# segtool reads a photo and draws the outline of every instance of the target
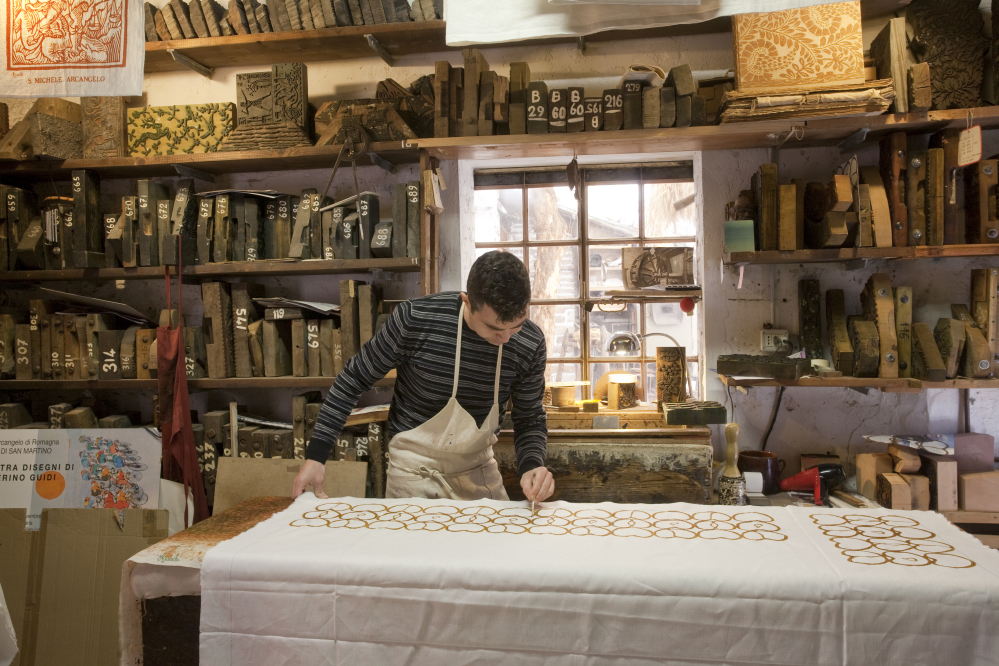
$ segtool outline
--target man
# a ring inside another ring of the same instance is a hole
[[[542,404],[547,345],[540,327],[527,319],[531,291],[529,275],[523,263],[510,253],[491,251],[479,257],[470,270],[466,293],[446,292],[409,300],[396,307],[386,324],[348,363],[334,383],[322,407],[301,471],[293,483],[293,497],[299,497],[310,485],[321,499],[324,465],[347,418],[362,393],[393,368],[397,368],[397,381],[387,426],[390,437],[386,497],[410,497],[508,500],[492,450],[505,404],[512,397],[515,447],[522,488],[528,501],[543,501],[553,494],[554,485],[551,473],[544,467],[547,438],[546,416]]]

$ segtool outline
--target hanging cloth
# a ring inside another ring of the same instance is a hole
[[[194,498],[194,518],[192,524],[208,518],[208,510],[204,484],[199,467],[191,420],[186,368],[182,302],[181,255],[179,246],[177,255],[178,299],[178,325],[175,329],[168,325],[157,328],[157,370],[162,452],[163,478],[183,483],[185,499],[190,488]],[[164,266],[167,308],[172,303],[169,266]],[[184,525],[188,526],[188,508],[185,500]]]

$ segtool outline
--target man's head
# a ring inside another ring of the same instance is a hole
[[[466,320],[472,330],[493,344],[503,344],[519,331],[528,315],[528,306],[531,295],[530,277],[524,264],[510,252],[490,251],[478,258],[472,266],[467,281],[467,292],[461,295],[467,306]]]

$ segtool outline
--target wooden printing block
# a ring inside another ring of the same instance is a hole
[[[717,370],[719,374],[730,376],[740,376],[765,377],[769,378],[795,380],[811,372],[810,364],[808,359],[795,359],[778,357],[735,354],[733,355],[720,355],[717,360]]]
[[[959,507],[963,511],[995,512],[999,507],[999,471],[984,471],[983,472],[959,474],[958,479]]]
[[[173,200],[160,200],[157,205],[157,222],[158,242],[160,253],[159,263],[163,266],[167,251],[168,239],[170,239],[172,226],[171,219],[173,204]],[[110,247],[114,252],[114,245],[110,240],[116,229],[117,221],[114,226],[109,226],[108,239],[106,242],[106,247]]]
[[[359,259],[371,259],[371,243],[375,226],[380,222],[380,216],[379,199],[377,194],[362,192],[358,199],[358,237]]]
[[[935,382],[941,382],[945,380],[947,371],[934,337],[932,329],[926,323],[912,323],[912,371],[911,376],[918,379]]]
[[[413,258],[420,257],[421,247],[422,208],[419,181],[408,181],[407,186],[407,247],[406,256]]]
[[[309,376],[308,359],[308,343],[306,331],[306,321],[302,319],[291,320],[292,362],[292,374],[296,377],[304,377]]]
[[[222,282],[207,282],[202,284],[202,294],[204,310],[203,326],[205,330],[205,337],[208,361],[208,377],[213,378],[225,378],[234,376],[234,370],[232,314],[229,284]]]
[[[289,253],[291,237],[291,221],[290,216],[291,198],[286,194],[275,199],[271,199],[267,203],[264,231],[264,237],[265,259],[280,259],[287,258]]]
[[[317,377],[321,376],[320,344],[320,321],[313,319],[305,321],[307,357],[306,361],[308,376],[313,377]]]
[[[405,183],[398,183],[392,185],[392,232],[391,257],[402,258],[406,256],[407,246],[407,187]]]
[[[85,170],[74,170],[71,175],[71,179],[74,203],[73,214],[73,266],[80,268],[102,267],[106,263],[103,256],[105,230],[100,204],[100,178],[96,172]]]
[[[270,457],[275,458],[290,459],[294,459],[293,431],[285,429],[274,429],[269,432],[270,444]]]
[[[642,129],[649,129],[659,128],[661,120],[661,89],[654,87],[646,87],[642,92]]]
[[[254,197],[247,197],[244,204],[244,217],[242,225],[245,231],[245,261],[256,261],[263,257],[263,226],[260,216],[260,202]]]
[[[231,250],[231,261],[240,262],[245,261],[246,257],[245,250],[246,241],[245,228],[245,205],[246,197],[242,194],[235,193],[230,195],[229,200],[229,213],[230,223],[233,227],[233,233],[230,246]]]
[[[858,185],[859,193],[858,220],[859,224],[858,233],[858,247],[869,247],[873,246],[872,208],[870,194],[870,186],[866,184]]]
[[[993,159],[983,160],[964,169],[965,179],[965,199],[967,207],[965,229],[968,243],[999,243],[999,222],[996,211],[996,190],[999,183],[999,161]]]
[[[35,217],[31,221],[21,238],[17,247],[18,261],[21,267],[29,269],[45,269],[45,239],[41,217]]]
[[[342,330],[339,328],[334,328],[332,332],[332,349],[333,375],[337,377],[343,370],[346,360],[343,353],[342,336]]]
[[[580,87],[571,87],[566,90],[566,103],[567,111],[566,126],[568,132],[580,132],[584,131],[585,110],[584,99],[584,89]]]
[[[311,259],[311,245],[309,236],[311,217],[311,197],[318,193],[313,189],[306,189],[302,194],[292,230],[289,257],[303,259]]]
[[[146,1],[143,8],[144,14],[144,30],[146,42],[159,41],[159,37],[156,33],[155,20],[155,13],[159,11]]]
[[[215,199],[215,213],[213,256],[215,262],[233,261],[233,247],[236,237],[236,227],[237,221],[230,213],[230,195],[218,195]]]
[[[99,425],[96,416],[90,407],[82,406],[66,412],[63,417],[64,426],[68,429],[74,429],[95,428]]]
[[[119,359],[121,379],[134,379],[138,377],[136,364],[137,340],[138,334],[141,329],[137,326],[131,326],[124,331],[121,341]]]
[[[895,318],[898,352],[899,378],[908,378],[912,376],[912,288],[905,286],[894,288]]]
[[[49,339],[48,327],[49,323],[45,302],[41,300],[31,299],[29,303],[29,310],[30,344],[29,349],[31,360],[31,379],[51,379],[51,373],[43,375],[42,339]],[[43,315],[45,335],[42,334],[43,324]]]
[[[235,123],[235,109],[233,103],[210,103],[206,104],[133,108],[128,110],[126,122],[128,142],[128,152],[130,156],[141,156],[215,152],[221,143],[233,130]]]
[[[336,252],[337,258],[342,259],[357,259],[357,246],[355,230],[357,217],[356,213],[345,215],[346,208],[340,207],[336,207],[331,211],[333,218],[332,222],[335,228]]]
[[[778,213],[777,180],[777,164],[762,164],[752,178],[752,185],[758,205],[757,226],[757,245],[760,250],[778,250],[778,232],[777,219]]]
[[[880,351],[880,363],[878,376],[882,378],[898,378],[898,353],[893,294],[889,276],[882,273],[876,273],[869,278],[860,296],[865,317],[877,325]]]
[[[197,220],[198,210],[195,199],[193,179],[183,179],[178,182],[170,213],[170,237],[164,238],[164,245],[161,251],[161,263],[165,265],[176,266],[181,262],[185,265],[193,265],[197,252]]]
[[[527,111],[528,91],[531,77],[528,62],[515,62],[510,64],[510,113],[509,130],[511,134],[527,134]]]
[[[91,313],[77,320],[78,334],[81,351],[80,355],[81,361],[81,379],[95,380],[99,378],[101,361],[100,346],[100,333],[109,329],[113,322],[113,316]]]
[[[221,450],[226,441],[226,435],[229,431],[230,414],[228,410],[207,411],[202,418],[202,425],[204,426],[205,440],[206,447],[210,447],[217,450]],[[224,455],[231,456],[231,451],[223,451]]]
[[[15,326],[14,350],[15,360],[15,378],[19,380],[28,380],[35,379],[32,362],[31,329],[31,325],[27,324],[19,324]]]
[[[264,293],[263,286],[255,283],[232,283],[231,288],[231,295],[234,359],[234,368],[235,376],[241,378],[248,378],[253,376],[250,357],[250,346],[249,325],[260,318],[259,311],[253,299],[262,297]]]
[[[360,346],[358,310],[358,288],[362,283],[352,280],[341,280],[339,284],[340,290],[340,320],[341,342],[343,350],[343,357],[345,363],[356,354]]]
[[[100,330],[98,334],[99,366],[99,380],[116,380],[122,378],[122,373],[120,357],[122,340],[124,336],[124,331],[118,330]]]
[[[905,190],[906,204],[908,219],[908,246],[926,245],[926,153],[913,151],[909,153],[907,157],[908,161],[905,173],[906,181]]]
[[[15,378],[17,362],[16,357],[15,339],[16,325],[13,316],[9,315],[0,315],[0,377],[9,378]]]
[[[930,64],[926,62],[911,65],[908,69],[907,74],[908,102],[910,112],[917,113],[928,111],[932,104],[932,97]]]
[[[38,315],[39,327],[39,338],[38,342],[40,369],[41,367],[41,379],[57,379],[61,378],[61,372],[58,378],[54,373],[55,367],[58,365],[56,357],[56,366],[53,362],[53,354],[54,348],[53,341],[55,336],[54,332],[57,316],[44,313]],[[33,339],[32,347],[35,347]]]
[[[303,30],[303,25],[301,19],[301,12],[299,4],[296,0],[277,0],[283,4],[284,10],[282,13],[288,23],[287,30]]]
[[[150,372],[151,364],[150,351],[153,343],[156,337],[156,329],[140,329],[136,331],[135,340],[135,357],[136,379],[149,379],[153,377]]]
[[[208,38],[212,36],[205,19],[204,10],[199,0],[190,0],[188,7],[190,15],[190,19],[191,25],[195,32],[198,38]]]
[[[262,340],[264,367],[264,377],[277,377],[291,375],[293,370],[292,357],[292,323],[285,321],[268,321],[264,320],[262,324]]]
[[[222,36],[234,36],[236,33],[231,26],[226,15],[219,19],[219,25]]]
[[[305,319],[305,312],[302,308],[286,307],[280,308],[266,308],[264,311],[264,319],[268,321],[287,320],[300,320]]]
[[[540,81],[534,81],[529,84],[527,95],[527,134],[545,134],[549,132],[549,96],[547,85]]]
[[[872,321],[859,318],[851,318],[848,327],[850,335],[850,343],[853,350],[853,366],[851,374],[856,377],[877,377],[881,355],[877,325]]]
[[[667,425],[686,425],[690,426],[719,424],[728,422],[727,408],[715,402],[686,402],[682,403],[662,403],[662,410]]]
[[[330,459],[340,461],[347,460],[347,454],[349,450],[355,450],[355,435],[350,432],[342,432],[337,438],[333,449],[330,454]]]
[[[482,73],[490,70],[488,64],[478,49],[466,48],[462,50],[464,62],[464,89],[461,131],[461,136],[477,136],[478,132],[479,88]]]
[[[676,100],[676,121],[675,126],[682,128],[691,126],[692,114],[692,100],[691,96],[685,96],[677,95]]]
[[[170,0],[170,5],[172,6],[176,20],[181,29],[184,39],[192,39],[197,37],[197,33],[194,30],[190,22],[189,9],[187,4],[181,0]]]
[[[641,81],[622,81],[622,129],[641,129],[643,125],[642,110],[642,105],[643,99]]]
[[[185,356],[186,374],[188,379],[199,379],[207,376],[207,352],[204,337],[204,331],[202,327],[184,326],[183,331],[185,350]]]
[[[337,26],[350,26],[355,25],[351,10],[351,6],[348,0],[333,0]],[[409,20],[408,7],[408,1],[405,8],[406,13],[405,18],[400,20]]]
[[[706,108],[707,100],[702,96],[693,94],[690,98],[690,126],[703,126],[707,124],[707,113]]]
[[[853,194],[849,175],[842,175],[836,174],[830,182],[828,188],[828,199],[827,197],[828,210],[838,212],[846,212],[853,204]]]
[[[156,33],[160,41],[171,41],[173,38],[166,23],[164,13],[158,9],[154,9],[154,13],[153,16]]]
[[[258,428],[253,431],[249,438],[249,445],[247,449],[242,446],[243,439],[240,434],[240,457],[261,458],[271,458],[271,434],[277,431],[266,428]]]
[[[357,288],[358,332],[359,330],[358,348],[368,342],[374,335],[375,322],[381,309],[382,293],[379,286],[360,283]]]
[[[814,359],[823,358],[821,334],[820,296],[819,281],[812,279],[804,279],[798,281],[799,330],[799,334],[803,351],[808,359]]]
[[[435,65],[434,90],[435,97],[434,104],[434,138],[446,138],[450,136],[449,112],[449,102],[448,93],[450,89],[449,80],[452,74],[452,66],[446,61],[437,61]]]
[[[64,402],[55,404],[49,405],[48,410],[48,415],[49,427],[52,429],[64,429],[67,427],[65,421],[65,415],[76,407],[71,403]]]
[[[675,89],[671,86],[664,86],[659,89],[660,103],[660,122],[659,127],[664,128],[673,127],[676,123],[677,114],[676,93]]]
[[[255,9],[256,1],[254,0],[241,0],[244,11],[244,15],[251,34],[260,34],[261,30],[258,22],[257,22]]]
[[[697,92],[697,87],[692,75],[691,67],[685,64],[671,68],[668,74],[664,85],[669,86],[675,89],[678,96],[692,95]]]
[[[888,201],[888,197],[880,173],[879,168],[871,166],[861,166],[859,170],[861,179],[867,185],[871,201],[871,213],[873,236],[873,241],[876,247],[892,247],[893,238],[891,220],[891,208]]]
[[[951,304],[952,317],[962,322],[965,328],[965,344],[958,375],[965,377],[978,379],[988,377],[991,373],[992,354],[988,342],[966,306],[962,304]]]
[[[778,199],[778,249],[782,251],[791,251],[799,249],[799,238],[800,236],[803,250],[803,225],[799,233],[798,218],[796,207],[797,201],[797,187],[793,184],[779,184]]]
[[[255,8],[254,12],[256,20],[261,32],[264,33],[274,32],[272,25],[270,21],[270,16],[268,8],[264,5],[259,5]],[[328,2],[324,2],[324,4],[328,4]]]
[[[916,451],[905,446],[900,446],[892,443],[888,448],[888,452],[893,460],[893,471],[896,473],[913,473],[918,472],[921,466],[921,460],[919,455]]]
[[[253,441],[255,433],[263,428],[258,426],[248,425],[246,426],[240,425],[237,432],[237,440],[232,452],[234,457],[243,458],[248,458],[259,457],[254,455]]]
[[[369,475],[371,491],[374,497],[384,497],[385,491],[385,465],[386,459],[383,423],[378,422],[368,423],[367,443],[369,455]]]
[[[0,429],[12,429],[32,422],[31,416],[22,403],[6,403],[0,405]]]
[[[232,30],[238,35],[246,35],[251,34],[245,11],[240,0],[229,0],[225,17]],[[301,29],[300,27],[295,29]]]
[[[128,415],[111,415],[98,419],[98,427],[104,429],[114,429],[129,428],[133,427],[132,421]]]
[[[333,363],[333,336],[334,328],[332,319],[319,320],[319,334],[318,332],[320,371],[318,376],[331,377],[335,377],[335,369]]]
[[[265,376],[264,371],[263,344],[262,330],[263,326],[263,319],[248,324],[248,330],[251,370],[253,377],[261,377]]]
[[[70,159],[82,159],[82,127],[79,121],[69,121],[58,117],[40,113],[30,113],[26,116],[29,123],[29,134],[34,156],[61,160]]]
[[[886,508],[894,510],[912,510],[910,487],[901,476],[895,473],[883,473],[877,475],[876,501]]]
[[[380,222],[374,227],[370,247],[372,256],[376,258],[388,258],[392,256],[392,248],[393,242],[392,238],[393,228],[393,220],[385,220]]]
[[[603,127],[603,103],[602,98],[596,97],[587,97],[584,101],[584,131],[590,132],[593,131],[600,131]]]
[[[999,269],[992,268],[972,270],[971,307],[972,315],[985,336],[993,355],[991,360],[999,360]]]
[[[63,380],[73,380],[86,379],[82,376],[81,349],[81,343],[78,324],[79,320],[83,319],[83,328],[85,332],[85,316],[63,315],[64,346],[63,369]]]
[[[481,72],[480,79],[479,101],[478,118],[478,136],[492,136],[495,132],[494,109],[495,103],[494,99],[497,74],[492,71]]]
[[[932,135],[930,141],[930,148],[943,149],[943,244],[947,245],[964,243],[964,239],[962,235],[960,207],[958,201],[957,185],[958,165],[958,152],[959,138],[961,130],[954,128],[942,130]]]
[[[122,215],[115,229],[115,233],[107,237],[124,267],[138,267],[138,222],[137,197],[122,197]]]
[[[64,318],[62,315],[51,315],[51,328],[50,332],[51,338],[50,354],[51,358],[51,374],[53,379],[62,380],[66,378],[64,372],[65,347]]]
[[[138,206],[139,260],[139,266],[160,266],[161,254],[159,248],[159,231],[158,214],[159,202],[168,199],[166,189],[160,184],[143,178],[137,181],[138,193],[137,202]]]
[[[907,140],[905,132],[895,132],[882,138],[880,142],[880,174],[887,196],[891,218],[892,242],[895,247],[903,247],[907,245],[908,231],[908,215],[903,194],[904,188],[904,174],[907,164]]]
[[[878,79],[893,79],[894,93],[893,113],[905,113],[909,111],[906,71],[906,53],[907,49],[906,28],[905,18],[890,19],[871,44],[870,53],[875,62]]]
[[[956,378],[959,370],[966,340],[966,330],[963,323],[956,319],[940,318],[934,330],[934,338],[946,371],[946,379]]]
[[[199,264],[206,265],[213,261],[214,227],[214,200],[209,197],[201,197],[198,201],[197,240],[197,259]]]

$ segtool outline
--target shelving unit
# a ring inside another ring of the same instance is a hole
[[[999,256],[999,244],[967,244],[961,245],[892,247],[884,248],[869,247],[857,248],[808,249],[789,251],[766,251],[726,253],[725,265],[758,264],[764,265],[775,264],[829,263],[863,260],[900,260],[923,259],[961,258],[988,256]]]
[[[158,389],[158,379],[127,379],[123,380],[0,380],[0,390],[71,390],[75,389],[88,390],[127,390]],[[211,379],[207,378],[188,380],[188,387],[193,390],[258,388],[270,389],[279,388],[307,389],[312,388],[330,388],[335,378],[327,377],[285,377],[270,377]],[[375,383],[375,387],[394,386],[396,379],[394,370],[383,379]]]
[[[887,392],[920,392],[926,389],[999,389],[999,379],[954,379],[941,382],[932,382],[909,378],[896,379],[849,377],[827,378],[807,376],[796,380],[782,380],[766,378],[743,378],[724,375],[717,375],[724,386],[745,388],[762,387],[792,387],[877,389]]]

